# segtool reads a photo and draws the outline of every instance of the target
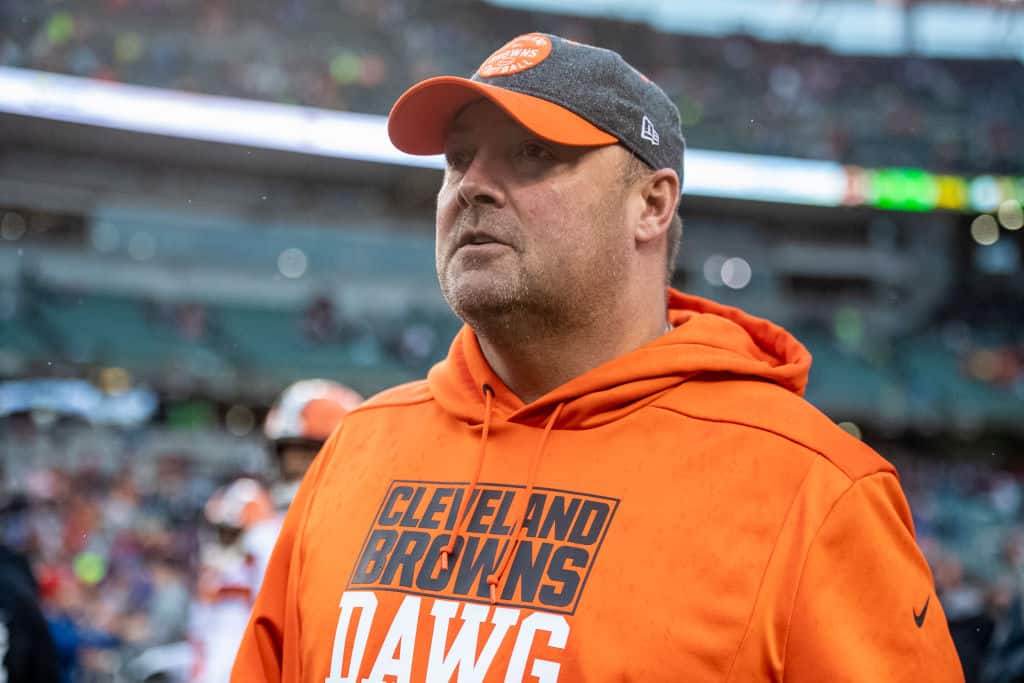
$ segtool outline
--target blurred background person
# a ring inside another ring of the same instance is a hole
[[[126,648],[124,674],[131,679],[146,683],[185,681],[191,675],[194,658],[193,645],[189,643],[190,611],[192,596],[192,588],[178,558],[163,551],[155,551],[146,558],[146,564],[152,583],[152,591],[147,609],[140,613],[127,635],[130,649]]]
[[[56,649],[40,604],[37,585],[26,558],[0,544],[0,679],[6,683],[58,683],[61,679]]]
[[[198,683],[221,683],[228,680],[232,664],[255,597],[254,587],[258,587],[260,578],[256,558],[246,547],[244,540],[245,531],[273,515],[273,507],[265,488],[255,479],[244,477],[233,481],[216,491],[203,509],[211,532],[203,538],[200,547],[196,598],[190,618],[190,637],[195,649],[192,680]]]
[[[359,405],[363,399],[357,392],[337,382],[323,379],[306,379],[289,385],[277,398],[268,413],[264,425],[264,433],[271,452],[275,475],[270,487],[270,495],[275,512],[246,531],[245,545],[255,558],[257,582],[253,595],[257,593],[286,513],[306,472],[327,439],[342,421],[344,415]]]

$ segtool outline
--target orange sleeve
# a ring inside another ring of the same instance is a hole
[[[896,477],[890,473],[877,473],[857,481],[838,499],[818,530],[804,563],[792,611],[785,653],[784,679],[787,683],[875,681],[918,683],[962,682],[964,677],[943,610],[935,593],[931,573],[915,541],[910,511]]]
[[[304,477],[299,489],[290,506],[271,556],[232,670],[231,683],[279,683],[298,679],[297,639],[298,635],[298,615],[294,600],[300,563],[300,539],[307,510],[317,487],[323,465],[340,432],[340,427],[323,447]]]

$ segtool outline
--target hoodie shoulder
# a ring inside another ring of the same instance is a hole
[[[380,408],[407,406],[426,402],[432,400],[433,396],[425,379],[421,379],[396,386],[382,391],[368,399],[352,413],[367,411]]]
[[[696,379],[686,382],[657,402],[656,405],[696,419],[733,424],[774,434],[816,454],[829,462],[852,481],[881,472],[895,473],[895,468],[877,452],[839,427],[828,417],[803,398],[771,382],[756,379],[740,380],[730,378],[726,380]]]

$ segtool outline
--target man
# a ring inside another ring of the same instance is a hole
[[[192,640],[196,645],[198,674],[192,679],[206,683],[222,683],[229,678],[236,651],[287,510],[305,473],[330,434],[346,414],[360,404],[363,398],[350,388],[329,380],[309,379],[292,383],[278,396],[268,413],[264,426],[264,433],[271,448],[277,476],[269,491],[253,479],[244,477],[215,492],[205,507],[205,516],[216,534],[200,547],[199,599],[194,607]]]
[[[329,436],[346,414],[362,403],[363,397],[347,386],[327,379],[304,379],[290,384],[276,399],[268,412],[264,425],[264,434],[271,449],[276,471],[276,479],[269,490],[275,514],[247,529],[243,543],[255,560],[255,575],[257,582],[253,589],[258,590],[287,511],[306,472]]]
[[[26,558],[5,546],[0,545],[0,683],[57,683],[61,679],[56,650],[48,625],[41,609],[36,582]]]
[[[194,658],[192,682],[197,683],[222,683],[229,679],[233,661],[232,653],[239,647],[241,634],[248,620],[259,581],[256,558],[246,545],[245,532],[271,517],[273,509],[269,495],[261,483],[249,477],[240,477],[217,489],[204,506],[204,516],[208,526],[200,541],[196,587],[196,598],[190,608],[189,640],[193,643]]]
[[[466,323],[445,359],[422,381],[387,391],[353,411],[325,445],[291,508],[233,671],[233,681],[716,681],[961,681],[962,675],[893,467],[801,399],[811,358],[783,329],[743,312],[666,289],[680,228],[676,215],[684,149],[677,110],[660,89],[611,52],[542,33],[517,37],[488,58],[470,80],[443,76],[416,85],[400,98],[390,114],[389,133],[398,148],[417,155],[444,152],[448,161],[436,208],[437,272],[445,298]]]

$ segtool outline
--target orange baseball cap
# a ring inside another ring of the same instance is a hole
[[[388,118],[388,133],[395,147],[409,154],[426,155],[442,153],[450,124],[466,105],[486,97],[519,123],[541,137],[562,144],[578,146],[599,146],[621,143],[654,169],[671,168],[682,177],[683,140],[678,109],[660,88],[627,63],[618,53],[548,34],[532,33],[516,37],[488,57],[469,79],[447,75],[428,79],[411,87],[395,103]]]

